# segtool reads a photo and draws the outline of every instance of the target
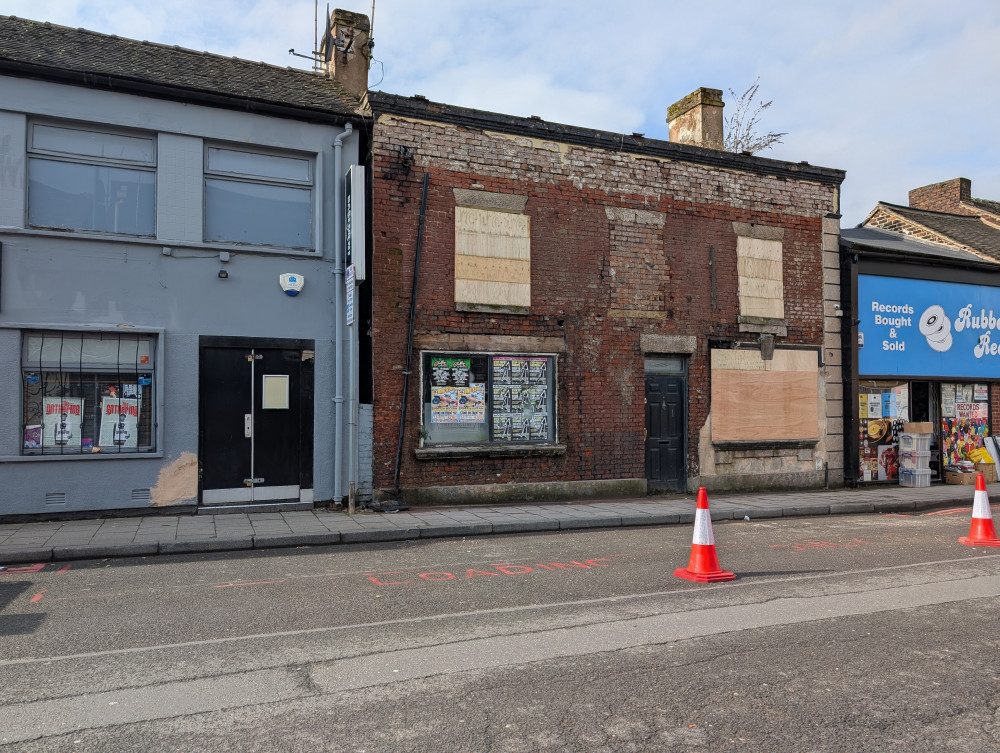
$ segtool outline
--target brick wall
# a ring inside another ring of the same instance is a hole
[[[971,181],[964,178],[957,178],[951,180],[914,189],[909,192],[909,203],[911,207],[927,210],[959,214],[976,214],[971,209],[962,206],[962,201],[968,201],[971,197]]]
[[[421,402],[418,367],[413,368],[400,485],[413,487],[644,478],[644,365],[640,337],[645,334],[696,336],[698,345],[689,358],[688,474],[700,475],[699,435],[710,414],[709,342],[754,341],[758,335],[739,332],[735,221],[783,227],[784,286],[787,333],[778,343],[824,346],[822,218],[835,209],[837,186],[497,133],[382,114],[373,132],[374,427],[373,470],[375,489],[391,488],[402,390],[410,291],[417,234],[422,175],[430,173],[415,327],[418,336],[457,334],[558,338],[566,351],[559,356],[557,425],[565,454],[545,457],[477,457],[431,460],[415,459]],[[531,227],[531,314],[458,312],[454,302],[454,187],[526,195]]]

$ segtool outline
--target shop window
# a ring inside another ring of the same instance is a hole
[[[147,236],[155,235],[155,190],[156,142],[153,136],[134,135],[36,123],[31,126],[28,150],[28,224],[34,227]]]
[[[422,436],[427,444],[497,444],[552,443],[555,439],[555,357],[543,355],[424,353],[423,358],[423,393]]]
[[[744,317],[771,319],[784,319],[783,293],[782,241],[761,238],[738,236],[737,241],[738,276],[740,315]]]
[[[984,440],[989,434],[989,385],[985,383],[941,383],[940,388],[941,406],[942,458],[946,466],[954,465],[962,461],[968,461],[975,450],[984,446]]]
[[[205,153],[205,240],[308,250],[313,250],[313,208],[314,164],[312,159],[300,156],[271,154],[208,146]]]
[[[910,420],[910,391],[908,382],[890,381],[870,381],[859,384],[859,481],[898,481],[900,457],[898,436],[904,429],[904,423]]]
[[[23,405],[23,455],[144,453],[155,451],[154,370],[155,337],[150,335],[108,333],[32,331],[23,334],[21,362]]]
[[[455,304],[504,310],[515,309],[528,310],[531,304],[530,218],[523,213],[468,206],[455,206],[456,245],[455,250]]]

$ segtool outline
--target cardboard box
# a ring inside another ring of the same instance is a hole
[[[976,472],[984,474],[984,481],[987,483],[995,483],[997,479],[996,474],[996,469],[994,463],[976,463]]]
[[[903,424],[903,430],[905,433],[920,434],[929,434],[933,433],[933,422],[907,422]]]
[[[965,485],[974,485],[978,474],[976,473],[961,473],[953,471],[946,471],[945,476],[945,480],[946,484]]]

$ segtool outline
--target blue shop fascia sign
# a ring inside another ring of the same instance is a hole
[[[1000,379],[1000,288],[996,287],[870,275],[858,275],[858,359],[860,375]]]

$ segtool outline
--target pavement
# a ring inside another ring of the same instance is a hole
[[[386,513],[363,510],[351,515],[340,509],[226,514],[148,515],[61,521],[36,521],[0,524],[0,566],[67,560],[382,542],[453,536],[469,536],[631,526],[691,524],[694,519],[696,496],[692,494],[609,500],[584,500],[560,503],[423,508]],[[736,494],[711,493],[708,499],[713,521],[824,515],[910,512],[940,507],[972,507],[975,486],[936,484],[926,488],[884,486],[855,489]],[[986,488],[996,498],[1000,491],[1000,483]]]

